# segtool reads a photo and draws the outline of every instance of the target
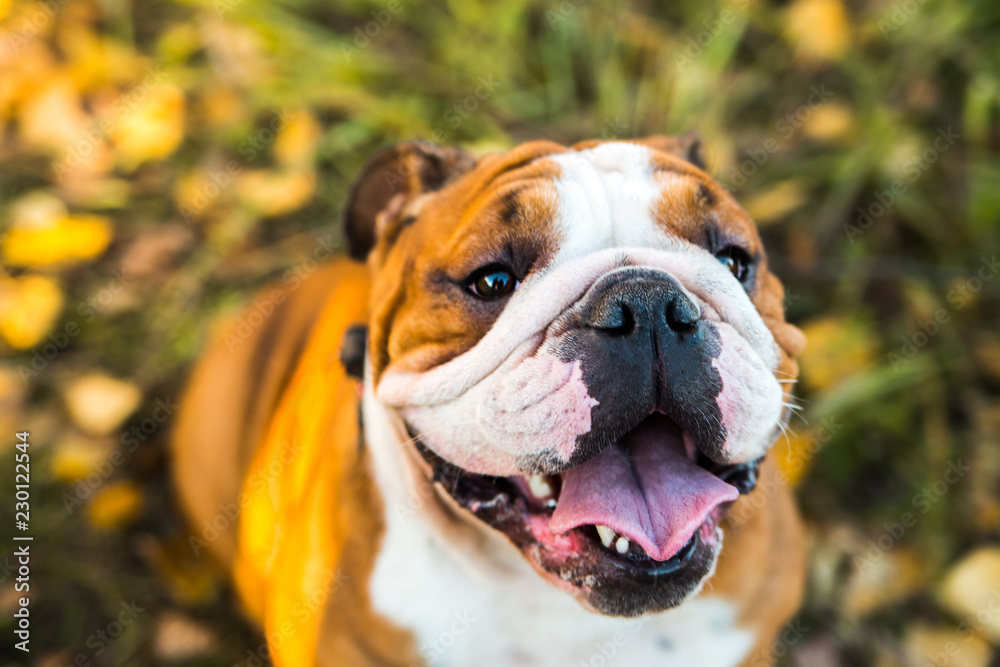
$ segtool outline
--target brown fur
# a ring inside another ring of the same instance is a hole
[[[210,522],[220,511],[220,507],[235,500],[242,489],[244,479],[268,422],[306,344],[312,325],[329,296],[330,288],[339,273],[336,264],[321,268],[293,291],[290,285],[268,287],[256,295],[251,303],[275,303],[277,292],[282,300],[262,326],[251,329],[249,335],[241,336],[237,319],[221,324],[190,379],[173,433],[173,464],[175,484],[199,534],[204,521]],[[208,548],[224,566],[231,567],[236,554],[236,525],[230,525]]]
[[[417,154],[400,150],[381,168],[392,168],[400,158],[411,162],[405,187],[398,193],[379,188],[368,188],[389,203],[353,202],[358,218],[347,221],[361,254],[371,249],[372,289],[348,295],[354,305],[368,303],[371,358],[377,374],[391,362],[420,371],[447,360],[471,347],[488,329],[500,311],[469,311],[467,301],[448,299],[449,281],[460,281],[491,252],[504,252],[493,239],[504,238],[532,245],[536,259],[552,251],[550,183],[559,170],[543,156],[569,149],[537,141],[503,155],[484,158],[475,165],[452,153],[433,159],[463,172],[457,175],[420,166],[429,148],[422,146]],[[271,318],[233,346],[232,326],[222,332],[193,374],[174,435],[175,476],[179,494],[196,530],[218,514],[219,506],[238,497],[253,459],[307,344],[317,344],[310,334],[331,293],[341,276],[357,275],[359,267],[337,262],[318,271],[295,290],[283,289],[285,299]],[[316,662],[321,665],[411,665],[417,660],[413,638],[375,614],[368,601],[367,586],[382,532],[381,505],[364,453],[340,447],[331,454],[342,457],[338,478],[336,522],[338,576],[325,603]],[[729,524],[717,571],[705,593],[724,597],[739,606],[741,622],[758,630],[759,643],[745,664],[768,664],[765,649],[801,599],[804,568],[801,531],[789,488],[775,481],[775,467],[769,460],[762,469],[761,483],[746,502],[764,493],[765,502],[735,529]],[[759,239],[747,215],[702,171],[666,154],[662,166],[691,180],[691,191],[663,209],[663,224],[684,238],[699,234],[704,221],[715,216],[759,250]],[[783,351],[780,373],[793,378],[797,371],[794,359],[804,342],[798,330],[784,322],[781,285],[762,265],[753,299]],[[213,553],[227,567],[234,566],[240,537],[233,526],[210,545]],[[357,394],[346,393],[337,414],[357,414]],[[680,144],[650,140],[689,157],[694,149],[690,140]],[[339,337],[324,331],[330,355],[336,355]],[[375,216],[376,234],[364,231],[363,217]],[[250,600],[248,607],[261,623],[261,610]],[[356,421],[341,428],[357,430]]]

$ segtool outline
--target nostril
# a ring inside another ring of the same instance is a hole
[[[668,326],[673,330],[679,332],[688,332],[694,329],[698,325],[699,314],[697,308],[686,298],[681,297],[674,299],[667,304],[665,315]]]
[[[622,302],[617,302],[617,308],[607,308],[601,317],[596,318],[592,324],[593,328],[597,329],[608,335],[622,337],[632,334],[636,326],[635,316],[631,308],[626,304]]]

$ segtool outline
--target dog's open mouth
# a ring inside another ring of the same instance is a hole
[[[627,585],[663,581],[665,576],[690,570],[687,580],[698,580],[711,569],[718,542],[718,522],[735,499],[754,488],[760,461],[739,465],[719,465],[700,452],[675,422],[662,413],[654,413],[592,459],[558,474],[523,477],[495,477],[470,473],[448,462],[418,442],[417,448],[432,467],[434,479],[459,505],[504,534],[537,566],[588,593],[618,581]],[[629,610],[601,609],[607,613],[640,613],[648,609]],[[594,605],[602,607],[600,596]]]

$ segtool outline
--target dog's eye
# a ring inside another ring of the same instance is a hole
[[[512,293],[517,286],[517,280],[509,269],[501,265],[490,265],[479,269],[471,275],[467,282],[468,289],[475,295],[484,299],[497,299],[505,297]]]
[[[748,254],[742,249],[737,246],[729,246],[715,254],[716,256],[730,271],[741,283],[745,282],[749,275],[749,271],[752,261]]]

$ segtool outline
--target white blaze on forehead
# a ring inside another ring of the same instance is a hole
[[[656,182],[651,150],[636,144],[612,141],[584,151],[563,153],[549,159],[560,166],[560,177],[554,182],[559,201],[557,227],[561,233],[561,245],[554,263],[561,263],[601,249],[620,247],[666,248],[671,240],[653,217],[654,204],[662,195],[664,184]],[[676,176],[679,187],[681,178]]]

